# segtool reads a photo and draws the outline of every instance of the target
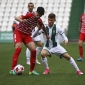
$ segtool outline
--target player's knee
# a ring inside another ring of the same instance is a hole
[[[81,42],[80,40],[78,44],[80,45],[78,46],[80,46],[84,45],[83,44],[82,40]]]
[[[67,59],[68,60],[70,60],[71,56],[67,53],[63,54],[63,57]]]
[[[44,57],[46,56],[46,53],[45,52],[41,52],[41,56]]]

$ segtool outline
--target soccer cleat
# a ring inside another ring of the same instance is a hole
[[[42,74],[49,74],[50,72],[50,70],[49,69],[45,69],[44,73]]]
[[[80,71],[80,70],[76,72],[78,73],[76,74],[82,75],[84,73]]]
[[[76,60],[78,61],[83,61],[83,57],[82,59],[81,57]]]
[[[31,71],[33,72],[29,72],[29,75],[38,75],[40,74],[35,71]]]
[[[16,75],[15,71],[14,70],[10,70],[10,74],[12,75]]]
[[[36,64],[40,64],[39,65],[41,64],[36,58]]]

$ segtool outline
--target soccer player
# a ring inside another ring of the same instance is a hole
[[[36,47],[32,39],[31,34],[32,36],[32,31],[37,25],[44,30],[45,33],[47,38],[49,39],[49,37],[46,30],[44,25],[40,17],[43,15],[44,15],[45,10],[44,9],[43,7],[38,7],[36,12],[34,13],[28,13],[24,15],[22,15],[15,17],[15,21],[16,20],[20,22],[16,28],[15,29],[13,33],[14,33],[13,36],[13,38],[15,46],[15,50],[12,60],[12,66],[10,71],[10,75],[11,74],[15,75],[16,74],[14,70],[14,68],[17,64],[19,55],[22,49],[22,41],[26,47],[31,51],[30,66],[30,68],[29,75],[34,74],[35,75],[39,75],[39,72],[38,74],[35,70],[34,72],[35,67],[36,55]]]
[[[54,13],[50,13],[48,16],[48,24],[46,26],[47,31],[49,34],[50,39],[47,40],[45,36],[44,37],[45,42],[44,40],[44,46],[41,52],[42,60],[42,62],[45,68],[45,70],[43,74],[49,74],[50,72],[49,65],[48,67],[48,62],[46,56],[52,57],[51,56],[51,54],[54,54],[60,57],[61,59],[63,57],[68,60],[70,64],[74,67],[78,75],[79,74],[83,74],[83,72],[81,72],[73,58],[69,55],[65,49],[60,45],[59,41],[58,34],[60,34],[66,46],[67,42],[68,44],[68,39],[67,38],[62,30],[62,28],[55,24],[53,23],[56,21],[56,17]]]
[[[38,60],[37,58],[39,53],[40,53],[41,47],[42,47],[42,43],[39,35],[35,36],[37,37],[33,37],[33,40],[38,47],[36,49],[36,64],[41,64]],[[34,13],[33,8],[34,8],[34,4],[31,2],[29,3],[28,4],[28,12],[24,13],[24,14],[32,12],[33,13]],[[27,61],[26,64],[30,65],[30,51],[27,47],[26,52],[26,57]],[[32,32],[32,34],[34,34],[36,29],[35,28]]]
[[[83,61],[83,44],[85,40],[85,14],[82,14],[80,18],[79,31],[80,32],[79,39],[78,44],[79,42],[79,51],[80,57],[76,60],[80,61]]]
[[[12,28],[12,30],[13,32],[18,24],[16,21],[13,21]]]

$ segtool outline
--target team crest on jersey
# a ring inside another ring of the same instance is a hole
[[[55,34],[55,30],[53,30],[53,34]]]

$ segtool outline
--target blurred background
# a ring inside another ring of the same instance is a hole
[[[47,22],[47,18],[48,14],[52,12],[56,14],[56,21],[55,23],[61,26],[69,40],[69,42],[76,42],[78,40],[79,32],[78,33],[79,26],[79,22],[81,14],[83,14],[85,11],[85,0],[0,0],[0,42],[5,43],[3,42],[10,43],[8,42],[13,42],[12,33],[13,35],[12,30],[12,26],[14,19],[14,17],[20,15],[25,12],[29,10],[28,9],[27,7],[29,2],[35,3],[33,4],[35,5],[34,12],[38,6],[43,6],[45,9],[45,15],[42,17],[41,17],[44,23],[46,24]],[[60,35],[59,38],[62,43]],[[43,40],[42,36],[41,34],[42,42]]]

